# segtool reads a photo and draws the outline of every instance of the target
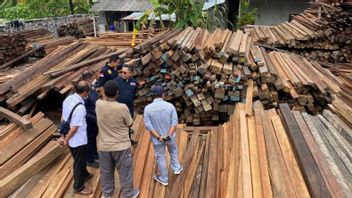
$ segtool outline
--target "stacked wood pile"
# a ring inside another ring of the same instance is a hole
[[[30,110],[31,106],[39,100],[45,98],[51,90],[56,90],[62,94],[66,94],[73,88],[73,84],[79,80],[82,73],[85,69],[89,69],[93,71],[98,71],[104,65],[106,60],[113,54],[121,54],[126,50],[122,50],[115,52],[108,48],[82,42],[74,42],[74,43],[64,46],[59,47],[42,59],[34,63],[26,70],[0,85],[1,99],[8,107],[19,110],[24,113]],[[73,66],[74,70],[69,70],[65,74],[56,76],[44,75],[44,73],[50,70],[55,71],[65,68],[66,70],[68,66]]]
[[[150,141],[150,134],[145,130],[142,116],[137,114],[133,127],[135,131],[134,139],[139,140],[138,146],[133,149],[134,186],[141,190],[141,195],[148,197],[306,197],[347,197],[352,193],[351,160],[352,129],[338,116],[327,110],[316,116],[311,116],[304,112],[291,111],[287,104],[280,104],[279,111],[273,109],[265,110],[258,100],[248,109],[248,104],[238,103],[235,112],[227,123],[217,127],[194,127],[178,125],[176,141],[178,145],[179,158],[184,170],[180,175],[175,176],[170,169],[169,183],[168,187],[162,186],[153,179],[153,175],[157,170],[153,147]],[[66,197],[74,197],[72,190],[72,160],[68,154],[61,156],[55,164],[48,166],[28,181],[24,186],[31,186],[30,191],[20,187],[15,193],[27,196],[36,192],[42,196],[56,194]],[[89,169],[95,176],[85,184],[94,190],[92,197],[101,197],[99,169]],[[121,197],[121,189],[117,175],[115,175],[116,183],[113,197]],[[170,159],[167,157],[168,164]]]
[[[254,42],[259,43],[266,44],[278,47],[286,47],[296,52],[313,59],[318,59],[324,62],[351,62],[352,52],[351,48],[352,28],[351,24],[352,8],[351,2],[344,1],[346,2],[336,4],[316,3],[312,3],[311,7],[302,13],[295,16],[292,21],[283,23],[279,25],[270,27],[262,26],[256,26],[249,28],[249,30],[253,36]]]
[[[117,49],[122,48],[130,47],[132,42],[133,34],[132,32],[115,33],[111,32],[105,32],[99,34],[99,37],[88,37],[84,39],[87,42],[103,46],[107,46],[112,47]],[[144,42],[148,39],[154,37],[160,31],[156,31],[152,33],[144,31],[141,31],[137,33],[136,38],[136,45],[140,44]]]
[[[331,72],[327,71],[319,64],[296,55],[282,52],[271,51],[253,44],[250,35],[241,31],[232,32],[228,30],[217,30],[212,33],[200,28],[196,29],[189,28],[183,31],[173,30],[162,33],[138,46],[126,54],[126,65],[136,65],[136,77],[141,84],[136,102],[137,111],[142,112],[145,105],[153,100],[149,89],[156,84],[160,84],[166,88],[166,99],[172,101],[181,114],[181,120],[189,124],[197,125],[202,124],[211,124],[218,121],[222,118],[226,121],[227,115],[231,115],[237,102],[246,101],[246,98],[253,99],[260,99],[266,108],[277,107],[279,102],[287,102],[291,104],[295,104],[297,109],[304,107],[311,112],[321,111],[332,100],[330,95],[340,92],[340,81]]]
[[[78,19],[73,22],[66,25],[61,25],[57,30],[58,34],[60,37],[67,36],[73,36],[77,38],[84,38],[87,36],[92,36],[94,33],[93,24],[93,20],[89,18],[86,18],[82,19]]]
[[[57,128],[52,121],[44,117],[44,114],[39,112],[29,120],[27,120],[28,116],[21,118],[16,118],[16,115],[9,118],[13,118],[9,124],[5,125],[1,125],[0,142],[1,143],[0,150],[1,155],[0,160],[0,189],[1,193],[0,197],[6,197],[22,186],[26,181],[31,179],[44,168],[51,164],[57,157],[63,153],[67,153],[68,150],[61,149],[56,141],[51,141],[53,135],[57,130]],[[1,117],[3,117],[4,110],[0,109]],[[30,187],[22,190],[29,191]],[[24,125],[26,121],[31,125]],[[26,197],[24,196],[19,196],[20,197]]]
[[[27,42],[36,42],[44,40],[51,39],[53,38],[53,36],[48,30],[41,28],[42,29],[29,30],[25,30],[18,33],[23,36]]]
[[[0,33],[0,64],[6,63],[7,62],[25,53],[25,48],[26,44],[25,37],[22,35],[18,33],[12,33],[8,34],[4,33]]]

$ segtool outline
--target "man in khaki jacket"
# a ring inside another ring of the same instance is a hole
[[[124,197],[129,198],[136,198],[139,194],[139,190],[134,188],[133,187],[133,165],[131,149],[131,144],[128,133],[129,133],[129,128],[132,124],[133,120],[126,105],[115,101],[118,93],[118,85],[116,81],[111,80],[104,84],[104,92],[106,99],[104,100],[98,100],[96,103],[96,112],[99,131],[97,141],[97,145],[99,153],[100,167],[101,180],[103,193],[103,197],[111,197],[115,188],[114,173],[115,167],[118,171],[120,177],[121,189]]]

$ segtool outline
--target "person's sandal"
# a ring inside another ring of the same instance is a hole
[[[74,191],[74,193],[84,195],[88,195],[93,193],[93,191],[91,189],[85,188],[84,189],[78,192],[76,191]]]

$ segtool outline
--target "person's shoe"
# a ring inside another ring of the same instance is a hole
[[[85,187],[84,189],[80,191],[75,191],[74,189],[74,193],[84,195],[88,195],[93,193],[94,192],[90,189]]]
[[[168,182],[165,182],[161,180],[159,175],[154,175],[154,179],[158,182],[164,186],[167,186],[168,184]]]
[[[181,168],[177,171],[174,172],[175,175],[179,175],[183,170],[183,169],[182,165]]]
[[[131,139],[130,138],[131,144],[132,145],[134,146],[138,144],[138,141]]]
[[[99,168],[99,162],[96,160],[92,161],[94,162],[88,162],[86,163],[87,165],[88,166],[96,168]]]
[[[131,198],[135,198],[139,196],[140,192],[138,189],[135,189],[135,191],[134,195],[131,196]]]

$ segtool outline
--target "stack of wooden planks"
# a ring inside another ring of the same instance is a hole
[[[229,121],[220,126],[208,127],[194,127],[182,125],[178,125],[176,133],[179,153],[179,158],[184,170],[180,175],[176,176],[169,170],[169,187],[162,186],[153,179],[153,174],[158,172],[154,156],[153,146],[150,141],[150,135],[145,129],[142,116],[137,114],[132,128],[136,131],[133,138],[139,141],[138,146],[133,148],[134,186],[140,189],[142,197],[273,197],[348,197],[352,192],[351,159],[352,129],[339,116],[326,109],[322,114],[314,116],[310,115],[305,112],[292,111],[287,104],[280,104],[279,110],[273,109],[264,110],[263,105],[258,101],[253,104],[243,103],[238,103],[234,114],[230,117]],[[15,172],[4,172],[10,175],[15,174],[15,177],[6,176],[6,178],[24,178],[21,183],[7,191],[3,191],[2,185],[11,179],[5,179],[0,182],[0,189],[4,192],[13,192],[12,196],[27,196],[34,195],[40,197],[56,196],[63,197],[81,197],[72,193],[72,159],[67,151],[62,151],[60,156],[55,152],[56,157],[41,166],[28,176],[17,176],[22,174]],[[90,197],[100,197],[102,193],[100,183],[99,169],[88,169],[94,176],[85,185],[92,188],[94,192]],[[121,197],[121,188],[116,174],[116,185],[113,197]],[[21,166],[32,167],[26,163],[32,164],[39,159],[35,157]],[[50,145],[55,148],[50,142],[38,155],[46,149]],[[41,159],[54,155],[45,154]],[[38,124],[33,122],[34,129]],[[171,158],[167,157],[168,165]],[[26,171],[22,167],[19,171]]]
[[[299,14],[293,17],[292,21],[283,23],[275,26],[251,26],[248,30],[253,36],[254,43],[260,43],[280,47],[287,47],[294,52],[299,53],[313,59],[318,59],[325,62],[351,62],[352,49],[350,44],[352,35],[351,26],[352,7],[351,2],[343,1],[342,3],[334,4],[330,4],[318,2],[312,3],[310,8]]]
[[[57,32],[60,37],[67,36],[72,36],[78,38],[84,38],[87,36],[91,36],[94,34],[93,23],[93,19],[89,18],[85,18],[81,19],[78,19],[73,22],[66,25],[61,25],[57,30]]]
[[[0,185],[1,197],[6,197],[22,186],[25,182],[33,177],[45,167],[57,158],[61,153],[67,153],[67,150],[61,149],[56,141],[51,141],[53,134],[57,131],[57,127],[49,119],[45,118],[44,114],[40,112],[31,118],[27,116],[23,118],[13,114],[6,112],[8,110],[0,109],[1,117],[5,117],[9,119],[10,123],[6,125],[1,125],[0,142]]]
[[[21,55],[26,52],[25,51],[26,41],[24,36],[18,33],[8,33],[10,34],[5,33],[1,33],[0,36],[0,64],[3,64]]]
[[[88,42],[102,46],[108,46],[117,49],[123,48],[130,47],[132,42],[133,34],[132,32],[123,32],[119,33],[109,32],[99,33],[99,37],[87,37],[84,39],[87,43]],[[145,31],[141,31],[136,34],[136,39],[135,44],[137,45],[142,43],[148,39],[154,37],[158,32],[159,34],[159,30],[157,30],[153,32],[153,33]]]
[[[181,120],[189,124],[198,125],[210,125],[219,121],[226,121],[227,117],[231,115],[237,102],[255,99],[260,99],[266,108],[277,107],[279,102],[288,102],[300,109],[304,108],[311,112],[319,112],[331,102],[331,94],[340,93],[341,80],[324,68],[318,62],[313,62],[294,54],[269,50],[252,43],[250,35],[241,31],[232,32],[228,30],[222,30],[218,29],[211,33],[206,30],[198,28],[196,29],[188,28],[183,31],[171,30],[161,33],[153,38],[135,47],[132,52],[127,52],[125,65],[133,65],[136,69],[135,76],[141,85],[138,91],[138,97],[136,101],[137,111],[142,112],[145,105],[152,100],[150,89],[154,84],[161,84],[166,90],[166,99],[174,103],[181,115]]]
[[[85,69],[89,69],[95,72],[99,71],[109,57],[114,54],[121,54],[127,50],[122,50],[115,52],[110,49],[92,44],[83,42],[75,42],[68,45],[59,47],[46,56],[42,59],[34,63],[21,73],[0,85],[1,100],[5,102],[8,107],[19,109],[23,109],[19,112],[24,113],[28,112],[38,99],[40,100],[46,97],[51,90],[56,90],[62,94],[66,94],[73,88],[73,84],[79,80],[82,73]],[[66,69],[70,66],[77,70],[70,70],[64,74],[56,76],[44,75],[45,72],[52,71],[54,72],[60,69]]]

